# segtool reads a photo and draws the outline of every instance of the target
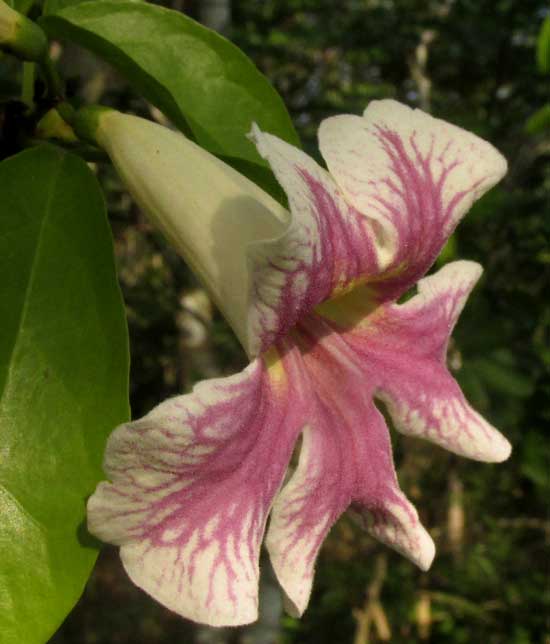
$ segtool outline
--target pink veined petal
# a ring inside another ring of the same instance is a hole
[[[279,182],[289,196],[290,218],[286,231],[276,239],[256,242],[249,245],[249,272],[252,281],[249,320],[250,355],[256,355],[288,332],[302,316],[333,293],[349,288],[357,277],[377,272],[384,251],[381,240],[376,240],[378,223],[364,217],[345,201],[331,176],[311,158],[296,148],[254,126],[251,135],[261,155],[268,160]]]
[[[120,426],[111,436],[106,450],[105,469],[112,482],[101,482],[88,504],[89,530],[103,540],[121,546],[120,553],[126,571],[135,583],[167,607],[185,617],[212,625],[234,625],[248,623],[257,619],[258,559],[267,516],[274,496],[280,488],[295,441],[303,425],[307,398],[301,372],[301,361],[297,350],[290,347],[280,361],[266,367],[263,360],[255,360],[242,374],[200,383],[191,394],[167,400],[142,419]]]
[[[319,132],[320,148],[329,170],[348,202],[358,211],[380,223],[392,247],[392,261],[377,278],[376,292],[382,300],[395,299],[421,278],[432,264],[455,227],[474,202],[501,179],[507,168],[506,160],[488,143],[467,131],[392,100],[372,101],[362,117],[350,115],[332,117],[322,122]]]
[[[371,297],[378,302],[394,300],[424,275],[461,218],[475,201],[496,183],[506,172],[506,161],[490,144],[459,128],[390,100],[371,102],[363,117],[347,115],[330,118],[322,123],[319,132],[320,147],[329,169],[330,174],[304,153],[254,126],[251,135],[261,155],[267,159],[288,197],[291,214],[285,232],[277,238],[250,243],[248,250],[249,272],[251,276],[247,352],[255,356],[286,334],[300,319],[323,301],[366,283]]]
[[[511,446],[502,435],[471,408],[445,364],[449,336],[471,290],[481,274],[481,267],[474,262],[458,261],[447,265],[438,272],[421,280],[418,285],[418,294],[403,305],[391,304],[381,306],[354,329],[345,333],[346,342],[356,351],[368,379],[375,388],[375,395],[386,403],[398,430],[403,433],[425,438],[463,456],[485,462],[500,462],[510,456]]]
[[[363,375],[352,351],[320,318],[310,318],[294,333],[303,352],[304,360],[316,397],[317,411],[304,433],[298,468],[275,500],[266,542],[276,574],[285,591],[291,612],[299,616],[307,605],[311,590],[315,560],[323,540],[336,519],[350,504],[372,535],[403,554],[425,570],[430,566],[435,550],[432,540],[420,523],[417,513],[399,487],[393,466],[391,444],[383,418],[374,405]]]

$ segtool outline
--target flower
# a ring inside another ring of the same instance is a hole
[[[88,504],[89,530],[101,539],[119,545],[123,565],[134,582],[167,607],[188,618],[214,625],[237,625],[257,618],[258,556],[269,514],[266,547],[293,614],[302,614],[309,599],[317,553],[331,525],[349,507],[372,535],[427,570],[434,556],[434,544],[397,482],[386,424],[373,399],[382,400],[399,431],[430,440],[455,453],[482,461],[497,462],[509,457],[510,443],[471,408],[444,364],[449,336],[467,297],[482,272],[478,263],[459,260],[424,278],[450,234],[472,203],[504,176],[507,163],[491,145],[454,126],[390,100],[371,102],[362,117],[345,115],[323,121],[318,136],[328,172],[301,151],[254,126],[250,137],[288,195],[289,213],[249,181],[178,134],[151,123],[111,111],[100,114],[93,129],[95,140],[107,151],[132,194],[201,277],[228,318],[252,361],[241,374],[199,383],[192,393],[166,400],[141,419],[117,427],[106,446],[105,470],[111,482],[101,482]],[[295,443],[302,436],[298,466],[283,485]],[[417,293],[401,304],[396,301],[417,283]]]

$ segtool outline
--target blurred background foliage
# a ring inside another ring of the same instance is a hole
[[[288,617],[266,560],[262,585],[262,615],[258,624],[236,629],[211,629],[186,622],[157,606],[127,580],[114,549],[105,548],[81,601],[50,644],[156,644],[164,643],[291,644],[415,642],[550,644],[550,444],[547,438],[550,412],[550,5],[540,0],[177,0],[169,5],[224,33],[249,55],[282,94],[307,151],[319,159],[315,138],[317,125],[324,117],[341,112],[360,113],[371,99],[393,97],[469,129],[496,144],[511,164],[507,179],[475,206],[445,249],[439,263],[466,257],[484,265],[486,274],[468,303],[450,346],[449,361],[472,404],[509,437],[515,447],[511,460],[501,465],[480,464],[460,459],[426,443],[393,436],[400,481],[436,542],[438,553],[431,571],[423,573],[364,534],[346,516],[334,527],[321,553],[310,607],[301,620]],[[120,277],[127,306],[132,346],[132,409],[137,417],[166,397],[190,389],[196,380],[241,370],[246,359],[231,332],[183,263],[150,227],[107,166],[97,166],[107,191]],[[67,46],[58,52],[66,75],[74,77],[72,93],[162,121],[161,115],[132,93],[115,73],[83,52]]]

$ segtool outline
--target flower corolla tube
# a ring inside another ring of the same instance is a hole
[[[382,402],[398,431],[433,442],[463,457],[496,463],[510,456],[510,443],[471,407],[445,365],[450,333],[482,270],[473,261],[455,261],[425,276],[464,213],[506,173],[506,161],[490,144],[459,128],[391,100],[372,101],[362,116],[343,115],[325,119],[319,129],[319,143],[328,171],[298,149],[253,125],[250,137],[288,195],[288,211],[250,181],[176,132],[136,117],[107,110],[96,115],[93,136],[110,157],[132,195],[199,276],[234,329],[252,362],[242,373],[199,383],[192,392],[162,402],[143,418],[119,426],[108,440],[104,465],[109,481],[101,482],[88,502],[88,527],[94,535],[119,547],[123,565],[134,583],[181,616],[212,625],[240,625],[257,619],[259,554],[269,516],[265,543],[291,613],[299,616],[308,604],[317,554],[332,524],[349,508],[368,532],[426,570],[434,557],[434,543],[397,482],[388,428],[374,400]],[[298,438],[302,437],[297,467],[289,472],[289,463]],[[401,303],[397,301],[416,285],[416,293]]]

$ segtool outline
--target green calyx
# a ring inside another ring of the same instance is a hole
[[[73,143],[78,140],[73,130],[68,123],[70,122],[70,118],[63,118],[59,109],[52,108],[41,118],[36,127],[36,137],[44,139],[55,139],[69,143]]]
[[[90,105],[82,108],[75,112],[68,121],[79,139],[93,144],[98,145],[97,135],[101,120],[107,113],[111,113],[115,111],[111,108],[98,105]],[[66,117],[63,113],[62,116]]]
[[[0,48],[13,54],[23,60],[37,62],[42,61],[46,56],[48,48],[48,42],[44,33],[40,27],[23,15],[14,10],[1,0],[0,1]]]

